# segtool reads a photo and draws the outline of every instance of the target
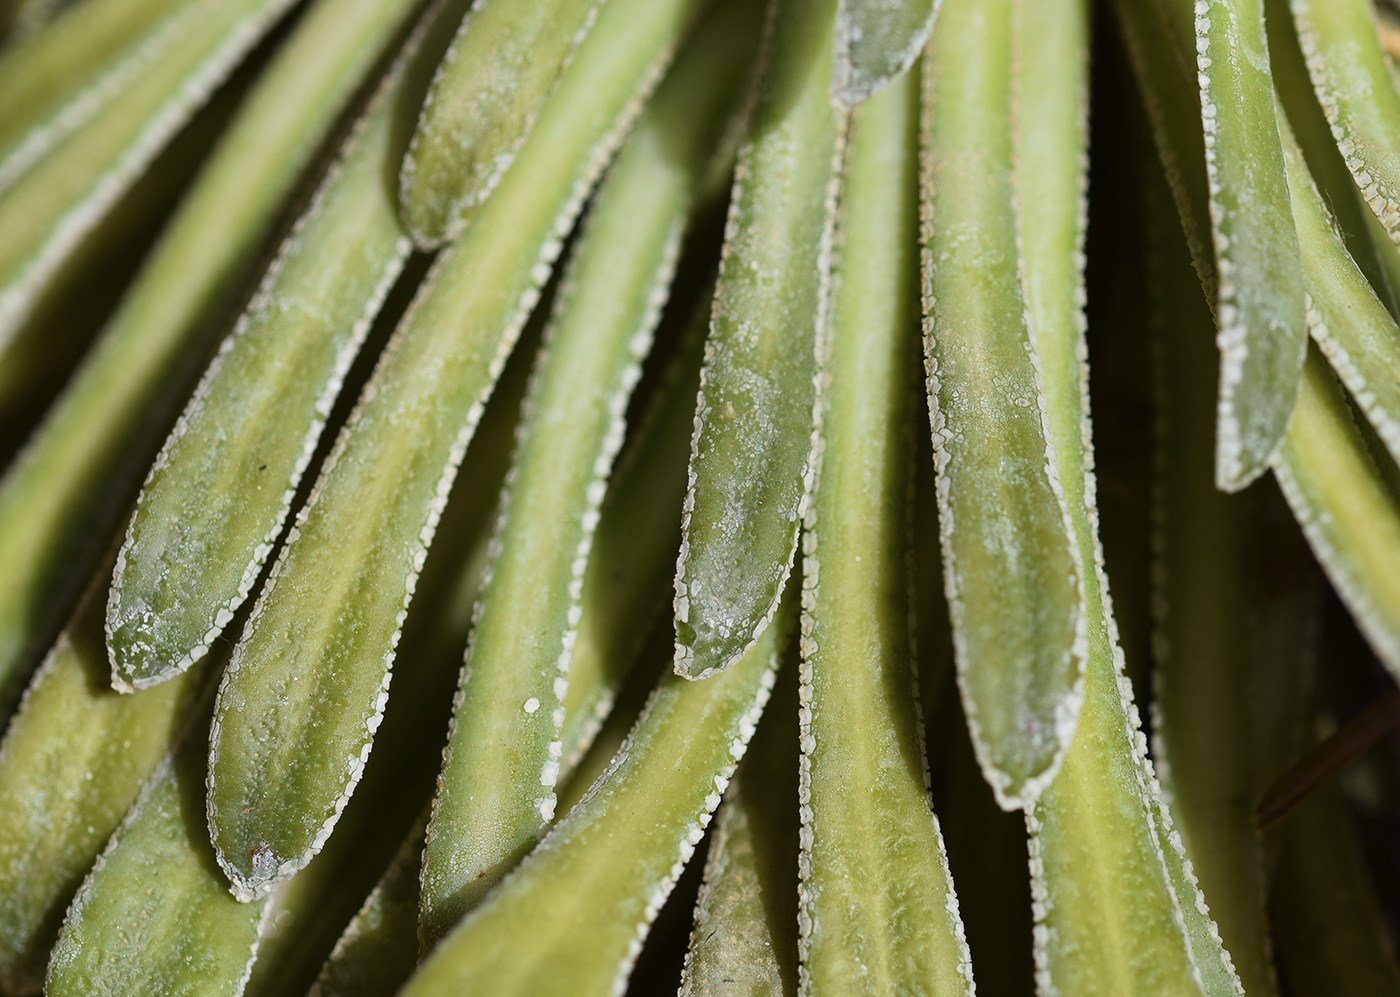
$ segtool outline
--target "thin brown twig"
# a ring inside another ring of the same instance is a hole
[[[1400,689],[1392,689],[1316,746],[1282,775],[1268,790],[1256,808],[1253,820],[1260,830],[1266,829],[1281,819],[1311,792],[1331,779],[1386,734],[1400,725]]]

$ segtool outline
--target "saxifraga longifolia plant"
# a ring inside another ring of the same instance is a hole
[[[679,994],[1168,997],[1399,997],[1400,756],[1400,8],[1381,0],[0,0],[0,994],[387,997]]]

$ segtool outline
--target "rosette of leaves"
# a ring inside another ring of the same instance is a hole
[[[0,992],[16,994],[833,994],[1400,995],[1391,935],[1400,653],[1400,127],[1395,11],[1357,0],[203,0],[0,0],[0,954]]]

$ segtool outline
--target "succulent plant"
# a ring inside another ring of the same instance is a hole
[[[672,0],[0,0],[0,993],[304,995],[777,994],[1400,995],[1391,931],[1396,783],[1387,737],[1400,720],[1400,192],[1400,13],[1357,0]]]

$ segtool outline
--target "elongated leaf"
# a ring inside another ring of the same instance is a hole
[[[1271,67],[1277,97],[1288,121],[1280,120],[1280,135],[1283,140],[1287,170],[1290,159],[1287,131],[1296,139],[1316,186],[1322,192],[1348,251],[1390,313],[1399,315],[1394,292],[1400,284],[1400,249],[1395,246],[1366,202],[1334,140],[1325,112],[1317,99],[1286,0],[1265,0]],[[1295,229],[1303,224],[1294,203]],[[1299,230],[1300,253],[1303,249],[1304,235]]]
[[[79,890],[52,954],[45,991],[54,997],[131,994],[161,995],[197,992],[212,995],[241,995],[246,984],[268,904],[242,905],[232,898],[223,887],[199,821],[204,789],[202,740],[196,736],[159,769]]]
[[[868,98],[891,84],[897,76],[909,68],[923,49],[937,15],[940,0],[840,0],[836,22],[835,51],[831,96],[838,103],[850,105]]]
[[[1390,66],[1379,41],[1373,6],[1363,0],[1329,0],[1325,4],[1309,0],[1291,0],[1290,5],[1312,83],[1338,146],[1363,195],[1390,238],[1400,246],[1400,94],[1396,91]]]
[[[1177,826],[1246,993],[1263,997],[1277,992],[1265,912],[1266,890],[1264,859],[1252,818],[1253,804],[1263,790],[1254,767],[1255,712],[1258,704],[1250,684],[1250,606],[1246,559],[1251,498],[1222,495],[1214,486],[1211,452],[1215,429],[1215,402],[1199,390],[1216,379],[1218,362],[1205,305],[1196,303],[1197,322],[1163,322],[1155,346],[1157,393],[1157,474],[1154,492],[1154,752]],[[1180,273],[1185,267],[1184,253],[1171,261]]]
[[[574,768],[610,715],[618,689],[630,673],[644,639],[640,627],[671,607],[669,585],[672,579],[687,480],[687,465],[705,336],[708,327],[711,282],[681,335],[683,342],[652,407],[634,431],[634,441],[623,450],[609,483],[583,583],[580,618],[570,665],[569,688],[564,701],[562,776]]]
[[[1295,218],[1303,253],[1304,271],[1310,302],[1308,325],[1312,337],[1391,454],[1400,460],[1400,329],[1349,254],[1333,223],[1333,218],[1316,187],[1300,151],[1285,130],[1287,165]]]
[[[15,177],[7,179],[0,173],[0,229],[8,233],[0,249],[0,349],[8,343],[82,237],[100,223],[121,193],[131,186],[179,128],[197,110],[290,4],[290,0],[202,0],[187,7],[162,34],[156,51],[140,62],[85,126],[60,137],[36,159],[24,153],[15,161]]]
[[[1303,353],[1301,277],[1276,128],[1268,96],[1272,91],[1260,0],[1210,0],[1193,19],[1193,6],[1183,0],[1153,0],[1143,3],[1118,2],[1116,10],[1197,271],[1217,319],[1222,359],[1216,445],[1217,487],[1235,491],[1259,475],[1287,427]],[[1208,225],[1214,259],[1205,242]]]
[[[1062,4],[1020,4],[1017,25],[1021,40],[1018,121],[1038,123],[1020,130],[1017,140],[1017,200],[1025,249],[1024,270],[1031,324],[1043,366],[1049,419],[1079,549],[1084,562],[1089,648],[1083,710],[1060,772],[1028,815],[1038,988],[1043,991],[1082,994],[1150,993],[1226,995],[1235,992],[1238,983],[1181,850],[1146,752],[1109,598],[1100,542],[1092,454],[1082,296],[1084,157],[1089,18],[1086,4],[1068,0]],[[1193,289],[1173,285],[1173,305],[1205,309]],[[1157,216],[1169,212],[1163,192]]]
[[[761,27],[761,10],[744,0],[719,5],[694,35],[642,116],[600,189],[566,277],[531,393],[494,543],[489,578],[477,609],[424,855],[423,930],[425,949],[443,936],[535,843],[554,812],[563,748],[564,703],[591,548],[609,471],[625,431],[624,413],[669,287],[689,211],[726,124],[743,102]]]
[[[85,933],[58,946],[87,969],[61,984],[75,993],[241,993],[262,997],[305,993],[340,934],[393,856],[431,794],[464,625],[460,614],[442,610],[464,598],[469,607],[478,591],[483,558],[463,555],[483,543],[490,511],[508,460],[508,447],[529,363],[510,365],[470,454],[482,467],[482,486],[455,492],[443,526],[443,541],[423,571],[420,609],[407,619],[403,651],[417,666],[402,676],[380,732],[380,746],[366,769],[363,786],[342,817],[340,832],[310,865],[266,900],[241,905],[232,898],[209,845],[204,805],[206,737],[202,723],[181,751],[160,792],[179,795],[179,808],[150,812],[149,802],[135,809],[127,824],[141,823],[149,832],[130,839],[122,836],[109,847],[106,868],[116,863],[126,870],[120,878],[102,881],[94,873],[84,889],[96,899],[69,919],[80,918]],[[162,928],[198,902],[216,939],[210,946],[202,928],[185,941],[143,933],[141,898],[122,898],[123,890],[147,896]],[[252,932],[257,949],[224,950],[218,939],[242,937]],[[177,687],[179,680],[120,701],[135,702]],[[142,882],[158,868],[159,890]]]
[[[360,123],[358,132],[271,265],[256,298],[226,339],[149,473],[116,565],[107,619],[114,687],[124,691],[147,687],[176,674],[202,655],[246,599],[276,541],[348,369],[408,255],[411,243],[398,227],[393,196],[384,181],[388,161],[397,155],[392,136],[394,114],[405,94],[404,74],[431,23],[447,20],[438,12],[425,21]]]
[[[185,0],[102,0],[70,6],[46,29],[20,41],[0,58],[0,190],[5,187],[65,135],[91,118],[178,32],[172,15],[190,4]]]
[[[239,897],[259,896],[306,863],[325,841],[360,777],[385,703],[399,630],[451,484],[494,385],[582,202],[693,11],[694,0],[609,2],[505,180],[464,238],[439,258],[390,343],[313,490],[222,685],[210,742],[210,829],[219,858]]]
[[[7,566],[0,583],[0,698],[25,667],[77,594],[75,590],[122,514],[208,344],[209,326],[246,274],[248,254],[257,246],[338,117],[417,5],[410,0],[322,0],[305,16],[253,90],[90,355],[0,484],[0,562]]]
[[[1305,349],[1301,271],[1274,111],[1261,0],[1210,0],[1200,5],[1196,20],[1196,44],[1213,237],[1218,275],[1216,313],[1221,360],[1216,453],[1216,482],[1223,490],[1239,490],[1263,472],[1287,429]]]
[[[580,45],[593,26],[604,0],[543,0],[529,4],[503,0],[478,0],[468,13],[436,76],[404,163],[401,182],[403,222],[419,246],[431,248],[457,237],[504,175]]]
[[[1085,624],[1083,571],[1044,414],[1045,399],[1019,281],[1012,176],[1012,2],[945,2],[925,64],[924,335],[946,587],[964,707],[983,773],[1006,810],[1029,804],[1053,776],[1073,734],[1083,683]]]
[[[620,993],[649,928],[704,833],[772,691],[781,642],[795,607],[792,599],[741,662],[713,680],[697,684],[666,674],[616,760],[583,802],[572,810],[526,861],[429,956],[403,990],[404,997],[475,992],[504,996],[563,992],[582,997]]]
[[[486,551],[531,365],[540,336],[540,322],[532,320],[522,334],[521,347],[505,368],[465,459],[478,473],[456,483],[419,581],[413,606],[406,619],[398,653],[405,665],[398,676],[363,779],[337,825],[337,831],[317,857],[272,894],[272,907],[246,992],[247,997],[304,997],[377,884],[381,882],[419,813],[425,820],[437,774],[461,659],[486,564]],[[400,984],[417,962],[418,873],[413,875],[407,928],[409,951]],[[420,853],[423,825],[418,823]]]
[[[707,854],[703,880],[696,900],[693,926],[683,968],[679,997],[724,997],[735,992],[791,997],[797,993],[798,859],[800,829],[798,815],[798,679],[795,668],[780,671],[773,694],[746,757],[731,779],[717,814]]]
[[[764,71],[748,138],[740,152],[698,403],[676,578],[676,669],[691,679],[705,678],[735,662],[756,641],[775,611],[795,555],[799,527],[812,485],[815,455],[811,444],[816,398],[817,335],[825,297],[822,275],[830,249],[834,173],[843,145],[839,118],[827,100],[835,0],[777,0],[769,31]]]
[[[802,690],[802,837],[799,947],[803,990],[954,995],[973,993],[972,969],[937,819],[930,810],[926,761],[914,704],[914,676],[907,631],[908,622],[905,560],[909,395],[905,365],[912,354],[916,309],[918,77],[907,74],[853,112],[842,194],[821,427],[822,455],[817,488],[805,522]]]
[[[11,993],[38,993],[63,914],[89,868],[150,777],[172,748],[191,700],[207,672],[208,665],[148,695],[123,698],[109,688],[101,620],[106,584],[103,578],[90,591],[38,671],[0,745],[0,897],[0,987]]]
[[[1393,675],[1400,676],[1400,512],[1370,458],[1340,389],[1321,357],[1313,351],[1307,364],[1297,414],[1274,468],[1281,487],[1318,560],[1380,660]]]

